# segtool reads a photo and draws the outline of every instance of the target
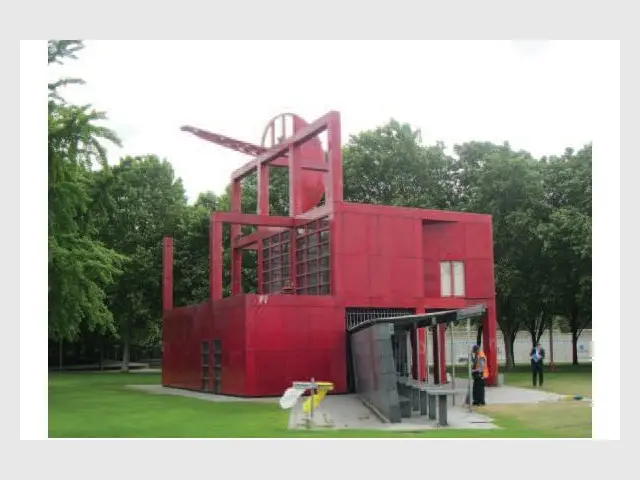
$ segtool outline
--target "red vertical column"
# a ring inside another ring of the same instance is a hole
[[[342,250],[342,216],[339,212],[339,205],[343,200],[343,174],[341,154],[341,126],[339,113],[332,111],[327,123],[327,151],[328,174],[324,176],[325,184],[325,204],[330,208],[333,213],[330,223],[331,233],[330,232],[331,252],[331,291],[332,295],[338,295],[342,294],[343,277],[343,269],[337,267],[338,257]]]
[[[257,187],[258,192],[257,205],[258,209],[257,213],[260,215],[269,215],[269,179],[270,165],[259,164],[257,170]]]
[[[341,157],[341,129],[339,112],[332,112],[328,120],[327,133],[329,174],[327,179],[325,176],[326,204],[329,205],[343,202],[343,173]]]
[[[298,161],[296,153],[297,149],[291,146],[289,150],[289,214],[290,217],[295,217],[303,212],[300,203],[302,195],[302,185],[300,184],[301,178],[298,174]],[[294,227],[290,232],[289,257],[289,276],[294,294],[297,290],[296,261],[296,230]]]
[[[163,313],[173,309],[173,237],[164,237],[163,242],[163,270],[162,293],[162,299]]]
[[[242,250],[233,247],[233,241],[241,235],[241,226],[236,224],[232,224],[230,233],[231,239],[231,249],[232,253],[231,258],[231,295],[239,295],[242,291],[242,280],[241,276],[242,272]],[[232,181],[231,188],[231,199],[230,211],[236,213],[241,213],[241,207],[242,187],[241,180],[237,179]]]
[[[486,356],[489,370],[489,377],[487,381],[487,385],[496,385],[497,381],[498,368],[497,347],[496,339],[497,331],[497,321],[495,307],[495,302],[488,309],[483,322],[483,350]]]
[[[269,215],[269,193],[270,171],[270,166],[266,164],[258,165],[257,172],[257,213],[260,215]],[[262,239],[259,239],[257,245],[257,259],[258,293],[264,293],[263,280],[263,246]],[[262,227],[257,227],[257,231],[260,232],[265,229]],[[272,135],[276,131],[272,127]]]
[[[301,213],[300,196],[302,185],[300,184],[301,178],[299,174],[299,162],[297,156],[297,148],[290,146],[288,152],[289,162],[289,216],[294,217]]]
[[[424,328],[419,328],[417,331],[418,351],[419,353],[418,359],[419,371],[419,380],[423,381],[427,381],[427,358],[426,337],[425,339],[426,329]]]
[[[216,220],[215,214],[212,214],[210,221],[210,278],[210,298],[211,302],[222,299],[222,245],[222,223]]]

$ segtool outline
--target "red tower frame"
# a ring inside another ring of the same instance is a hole
[[[489,385],[495,383],[497,372],[496,325],[491,216],[485,215],[348,203],[343,201],[340,113],[332,111],[309,124],[292,113],[273,118],[265,131],[261,147],[189,126],[181,129],[201,138],[255,157],[231,174],[230,212],[213,212],[210,224],[210,300],[204,305],[173,308],[172,239],[164,239],[163,312],[163,385],[211,390],[211,375],[204,376],[214,362],[197,352],[199,344],[216,338],[233,349],[221,355],[223,381],[218,388],[224,393],[240,395],[275,395],[297,377],[334,377],[337,392],[346,391],[345,316],[346,308],[410,308],[419,313],[435,309],[457,308],[482,302],[488,307],[483,323],[483,345],[490,367]],[[269,169],[273,167],[289,168],[289,216],[274,216],[269,213]],[[466,260],[465,295],[442,297],[436,277],[442,261]],[[242,293],[242,250],[256,248],[258,256],[258,295]],[[432,348],[435,382],[445,382],[445,326],[434,331]],[[231,296],[223,299],[222,224],[231,225]],[[242,179],[255,172],[258,180],[257,213],[241,214]],[[423,332],[413,336],[413,377],[426,379],[428,349]],[[305,367],[299,355],[311,338],[317,351],[307,351]],[[242,235],[241,226],[254,225],[258,230],[248,235]],[[284,366],[282,374],[265,374],[266,370]],[[326,152],[317,136],[326,131]],[[293,128],[289,134],[283,126],[288,117]],[[281,139],[275,133],[280,121],[283,125]]]

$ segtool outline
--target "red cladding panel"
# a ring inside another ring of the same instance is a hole
[[[418,258],[388,257],[388,262],[389,278],[389,293],[394,296],[406,296],[419,298],[422,294],[423,286],[422,270],[421,266],[422,260]]]
[[[442,260],[459,260],[465,258],[465,225],[462,223],[452,223],[447,225],[443,232],[443,235],[439,238],[440,246],[440,252]]]
[[[439,297],[441,293],[440,263],[438,260],[433,260],[429,259],[424,261],[423,271],[424,287],[424,297],[430,298]]]
[[[403,297],[418,298],[422,297],[422,238],[421,219],[412,217],[394,217],[389,215],[390,211],[386,210],[384,215],[376,214],[375,206],[364,206],[351,204],[347,210],[336,223],[342,228],[342,244],[338,246],[339,255],[336,264],[343,282],[343,289],[337,294],[342,294],[346,297],[369,297],[373,299],[379,299],[397,296]]]
[[[314,378],[334,382],[336,386],[336,392],[344,392],[346,388],[346,344],[345,321],[343,309],[335,306],[329,297],[307,296],[276,296],[262,297],[264,303],[260,303],[260,297],[248,295],[247,300],[248,304],[247,337],[247,393],[253,395],[280,395],[290,386],[292,381]],[[337,360],[337,364],[332,364],[333,360]]]
[[[220,341],[222,348],[222,369],[221,390],[223,394],[244,395],[245,365],[244,317],[244,304],[241,297],[232,297],[216,302],[213,308],[209,302],[193,306],[177,308],[165,314],[163,321],[163,385],[175,387],[200,390],[202,386],[202,359],[201,354],[202,342]]]
[[[163,364],[162,379],[163,385],[191,389],[200,389],[202,384],[201,373],[201,342],[209,338],[211,327],[211,311],[208,303],[197,305],[177,308],[165,313],[163,331]]]
[[[420,246],[415,240],[420,238],[422,233],[413,228],[417,225],[420,225],[420,221],[413,218],[409,218],[386,216],[378,216],[378,231],[373,234],[380,238],[381,242],[382,253],[387,256],[398,257],[414,258],[421,257]]]
[[[488,259],[492,258],[493,246],[491,223],[468,223],[464,224],[465,232],[465,241],[466,259]]]
[[[222,349],[222,369],[221,390],[223,394],[234,395],[245,395],[246,359],[246,343],[245,338],[246,334],[245,323],[246,310],[243,295],[234,297],[229,297],[214,303],[213,331],[212,340],[220,340]]]
[[[467,298],[478,299],[489,299],[493,297],[495,291],[492,260],[488,259],[482,260],[465,260],[466,294]]]
[[[368,216],[354,213],[347,213],[340,216],[340,223],[343,229],[344,237],[342,247],[339,252],[350,255],[364,255],[367,251],[366,247],[369,235],[367,226],[368,220]]]
[[[383,255],[385,251],[383,247],[384,236],[380,234],[380,217],[376,215],[367,215],[367,241],[365,244],[367,248],[367,252],[371,255]]]
[[[379,280],[378,272],[380,267],[373,261],[373,257],[369,257],[363,252],[359,254],[344,254],[336,256],[335,268],[339,269],[342,277],[342,281],[343,289],[341,293],[346,296],[369,296],[371,285]]]

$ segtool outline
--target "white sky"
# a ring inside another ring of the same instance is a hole
[[[63,93],[70,101],[90,103],[110,116],[109,124],[123,139],[123,149],[110,148],[111,162],[115,164],[120,156],[152,153],[169,160],[183,181],[191,200],[205,190],[224,191],[232,171],[250,159],[180,131],[180,125],[188,124],[257,144],[268,120],[280,112],[295,112],[310,122],[330,110],[341,111],[343,143],[353,134],[381,125],[392,117],[421,129],[425,144],[443,140],[448,147],[470,140],[509,141],[513,147],[527,150],[536,156],[562,153],[566,146],[579,147],[592,140],[594,129],[593,100],[599,89],[598,69],[607,67],[605,55],[590,42],[511,42],[507,41],[353,42],[91,41],[87,41],[85,50],[61,70],[64,75],[82,77],[88,85],[75,86]]]

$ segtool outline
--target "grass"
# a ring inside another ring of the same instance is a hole
[[[547,404],[522,404],[490,405],[483,408],[481,412],[494,419],[499,423],[512,422],[516,425],[526,425],[543,432],[547,432],[554,436],[566,438],[590,438],[592,434],[592,410],[590,404],[581,402],[555,402]]]
[[[588,398],[592,398],[592,373],[591,364],[588,364],[575,366],[567,364],[556,365],[556,370],[551,373],[545,365],[544,378],[544,387],[536,387],[545,391],[566,395],[572,395],[579,394]],[[502,370],[499,372],[505,374],[505,384],[511,386],[526,388],[534,388],[532,384],[532,374],[529,365],[516,366],[513,370],[508,371]],[[456,377],[466,378],[467,372],[459,373],[458,367],[456,370]]]
[[[572,438],[592,437],[591,407],[588,403],[567,401],[554,403],[532,404],[491,405],[483,408],[483,412],[498,422],[511,421],[523,424],[528,424],[544,431],[553,431],[563,437]],[[564,364],[559,364],[553,373],[544,368],[544,387],[533,387],[532,374],[529,365],[517,366],[512,370],[504,372],[506,385],[524,388],[537,389],[564,395],[574,395],[578,394],[588,398],[592,398],[592,371],[591,364],[580,365],[576,366]]]
[[[547,367],[544,372],[544,385],[541,390],[562,394],[570,395],[579,394],[588,398],[592,398],[592,372],[590,364],[577,366],[567,365],[557,365],[555,372],[549,372]],[[506,384],[513,386],[528,388],[532,388],[532,376],[529,366],[525,367],[518,367],[512,372],[505,373]]]
[[[276,403],[232,402],[218,403],[177,396],[156,395],[126,389],[127,384],[159,384],[159,375],[138,373],[52,373],[49,377],[49,437],[100,438],[211,438],[248,437],[271,438],[275,437],[316,438],[322,437],[343,438],[382,437],[410,438],[508,438],[565,437],[591,437],[591,406],[581,402],[565,402],[537,405],[519,405],[489,406],[482,408],[502,429],[492,430],[463,430],[445,429],[416,432],[401,432],[338,430],[325,429],[310,431],[288,429],[288,412],[282,411]],[[545,389],[563,386],[565,375],[571,389],[578,388],[580,380],[584,392],[590,392],[590,369],[563,369],[545,379]],[[513,385],[518,382],[526,383],[525,372],[516,372],[506,374],[507,384]]]

